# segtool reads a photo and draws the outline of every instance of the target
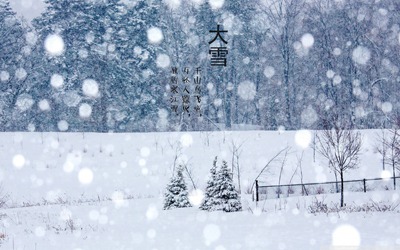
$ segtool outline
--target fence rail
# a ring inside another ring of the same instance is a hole
[[[259,181],[256,179],[255,188],[255,197],[253,197],[256,201],[275,198],[295,196],[314,195],[328,193],[339,193],[341,190],[341,181],[336,181],[317,183],[290,184],[282,185],[259,185]],[[400,177],[391,177],[389,178],[375,178],[371,179],[349,180],[345,180],[343,187],[344,191],[353,192],[361,192],[385,190],[395,190],[399,188]]]

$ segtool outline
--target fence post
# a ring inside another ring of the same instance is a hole
[[[257,183],[255,183],[256,187],[256,202],[260,201],[259,200],[259,189],[258,180],[254,181]]]
[[[363,180],[364,192],[365,194],[366,192],[366,179],[364,178]]]

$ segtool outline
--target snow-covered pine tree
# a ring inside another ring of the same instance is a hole
[[[130,121],[131,108],[135,100],[126,94],[133,92],[129,86],[133,86],[135,80],[130,69],[121,58],[121,48],[124,44],[130,42],[120,32],[125,25],[122,21],[126,11],[124,5],[118,0],[96,1],[66,0],[46,0],[47,7],[41,16],[32,21],[38,36],[37,47],[34,51],[35,65],[34,69],[35,75],[31,81],[36,83],[33,95],[38,99],[48,99],[51,104],[51,112],[46,112],[46,116],[52,116],[53,124],[61,120],[67,120],[71,131],[93,130],[101,132],[116,131],[124,129],[124,125]],[[55,56],[48,53],[43,45],[49,35],[57,35],[61,37],[65,45],[65,49],[61,56]],[[84,81],[90,79],[97,81],[98,95],[86,95],[82,89]],[[63,85],[59,88],[52,88],[49,83],[54,73],[63,77]],[[79,106],[83,104],[89,105],[93,110],[88,117],[80,117]],[[42,123],[42,116],[34,122],[40,125],[42,131],[51,125]]]
[[[9,131],[26,130],[27,123],[22,123],[27,120],[26,113],[22,114],[25,111],[30,108],[29,104],[33,102],[31,97],[26,94],[27,85],[26,84],[26,79],[31,70],[26,65],[26,58],[30,52],[25,39],[27,29],[26,28],[23,21],[18,19],[15,12],[11,8],[8,0],[0,0],[0,44],[1,48],[0,57],[0,131]]]
[[[216,176],[216,194],[215,198],[219,200],[220,204],[218,205],[216,210],[222,210],[226,212],[232,212],[241,211],[242,207],[240,197],[237,192],[234,185],[230,174],[228,170],[228,166],[226,161],[223,161],[222,165]]]
[[[177,167],[177,171],[176,175],[171,178],[170,182],[167,186],[165,194],[164,207],[163,209],[166,210],[176,208],[191,207],[191,205],[188,198],[188,193],[186,184],[182,173],[183,169],[182,166]]]
[[[165,53],[163,46],[167,46],[164,41],[159,44],[149,42],[148,35],[148,31],[152,28],[158,28],[163,32],[168,29],[163,17],[160,16],[160,12],[163,8],[163,0],[136,0],[134,5],[127,9],[126,14],[122,17],[121,24],[121,28],[119,32],[122,40],[119,44],[119,48],[122,62],[132,75],[130,78],[132,82],[131,84],[124,84],[126,87],[125,96],[134,102],[129,104],[128,114],[131,116],[125,127],[132,131],[146,131],[155,129],[159,118],[159,110],[161,106],[166,107],[169,103],[166,102],[165,93],[165,86],[164,82],[166,71],[157,66],[157,56]]]
[[[205,192],[205,196],[204,200],[202,204],[199,208],[203,210],[211,211],[216,210],[216,207],[218,207],[220,203],[220,201],[216,195],[216,189],[217,167],[216,165],[217,161],[217,157],[215,157],[212,168],[210,170],[210,175]]]

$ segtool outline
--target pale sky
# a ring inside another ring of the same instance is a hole
[[[26,18],[29,21],[38,16],[44,10],[45,6],[44,2],[41,0],[9,0],[11,6],[18,16],[22,16]]]

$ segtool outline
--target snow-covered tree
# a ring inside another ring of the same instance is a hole
[[[227,162],[223,160],[222,165],[218,171],[216,166],[217,158],[215,158],[213,165],[210,171],[211,175],[207,185],[205,196],[203,203],[200,207],[200,209],[210,211],[221,210],[227,212],[232,212],[241,211],[242,207],[240,200],[240,197],[234,186],[231,174],[229,172]]]
[[[128,109],[131,116],[130,120],[126,127],[133,131],[153,131],[156,127],[158,116],[158,110],[163,106],[167,106],[164,102],[165,86],[161,83],[165,82],[165,74],[159,67],[157,61],[158,56],[165,53],[161,46],[166,43],[163,40],[166,25],[164,20],[160,16],[160,12],[163,8],[162,1],[160,0],[149,1],[145,0],[138,0],[134,5],[127,9],[121,20],[121,28],[118,32],[122,39],[120,43],[118,44],[123,64],[132,72],[131,80],[131,84],[123,83],[126,89],[125,94],[132,102]],[[170,68],[167,68],[168,73]]]
[[[26,57],[30,53],[30,49],[27,45],[25,38],[26,32],[26,27],[23,22],[16,17],[16,13],[10,7],[9,1],[5,0],[0,0],[0,48],[1,46],[0,55],[0,131],[15,130],[25,130],[26,127],[19,127],[17,123],[13,122],[17,119],[25,119],[26,117],[20,113],[30,108],[32,103],[30,98],[22,95],[26,89],[26,81],[29,69],[25,67]]]
[[[205,197],[203,202],[199,208],[203,210],[207,210],[209,211],[216,210],[216,206],[217,208],[220,204],[220,201],[217,196],[216,188],[217,176],[217,167],[216,165],[217,161],[217,157],[216,157],[210,170],[210,176],[208,181],[207,182],[207,186],[205,192]]]
[[[34,66],[36,75],[32,81],[36,82],[39,87],[34,95],[41,99],[49,99],[52,103],[49,115],[53,116],[53,123],[66,119],[70,125],[70,131],[95,130],[101,132],[106,132],[110,130],[118,130],[120,125],[129,121],[129,107],[133,105],[133,100],[126,95],[131,92],[127,87],[133,85],[134,77],[121,59],[120,47],[124,44],[123,35],[119,32],[122,28],[122,17],[125,13],[124,6],[117,0],[87,2],[74,0],[70,1],[62,0],[46,1],[47,7],[44,13],[32,22],[38,34],[38,42],[34,61],[39,62]],[[59,55],[55,55],[45,49],[49,38],[56,36],[62,39],[64,50]],[[53,88],[49,83],[54,75],[58,75],[64,84]],[[80,109],[83,104],[91,110],[82,116]],[[86,80],[91,80],[89,84],[84,87]],[[64,112],[56,112],[60,109]]]
[[[176,175],[171,178],[170,182],[167,186],[165,194],[164,206],[164,210],[172,209],[174,208],[178,208],[191,207],[191,205],[188,198],[188,193],[187,188],[182,171],[183,171],[182,165],[177,168],[177,172]]]
[[[235,188],[231,175],[229,172],[227,162],[223,161],[220,169],[217,174],[216,185],[216,190],[217,199],[219,199],[220,203],[217,210],[222,210],[226,212],[232,212],[241,211],[242,207],[239,195]]]

